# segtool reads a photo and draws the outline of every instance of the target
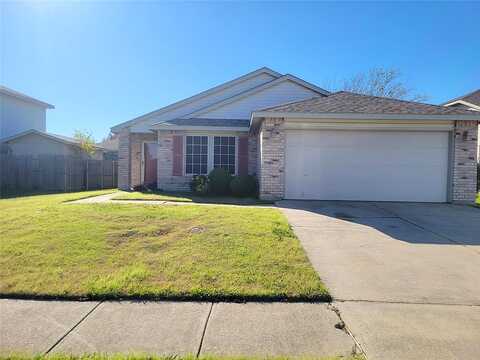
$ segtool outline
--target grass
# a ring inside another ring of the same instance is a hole
[[[161,201],[184,202],[201,203],[235,204],[240,205],[258,205],[271,204],[271,202],[264,201],[254,198],[240,198],[228,196],[200,196],[189,193],[181,193],[152,191],[138,192],[130,192],[120,191],[119,194],[114,197],[114,200],[143,200],[150,201],[154,200]]]
[[[192,355],[182,356],[164,356],[124,354],[95,354],[86,354],[78,356],[63,354],[57,354],[26,356],[19,355],[5,356],[0,356],[0,360],[80,360],[198,360],[277,360],[286,360],[290,359],[303,360],[364,360],[363,356],[358,355],[346,357],[257,357],[250,357],[244,356],[240,357],[214,356],[204,356],[196,357]]]
[[[476,202],[477,206],[480,206],[480,191],[477,195]]]
[[[276,208],[262,208],[183,206],[149,206],[134,204],[67,204],[63,202],[109,192],[103,191],[26,197],[0,200],[0,226],[2,233],[0,240],[0,297],[80,298],[100,299],[111,298],[245,300],[330,300],[328,293],[311,265],[283,215]]]

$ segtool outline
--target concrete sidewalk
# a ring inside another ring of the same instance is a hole
[[[334,327],[340,320],[329,304],[321,303],[245,303],[155,302],[88,302],[13,300],[2,299],[0,303],[0,352],[6,354],[13,352],[40,353],[69,353],[76,354],[98,352],[106,353],[129,352],[171,355],[193,354],[265,356],[285,355],[306,356],[346,356],[357,350],[354,339],[344,331]]]

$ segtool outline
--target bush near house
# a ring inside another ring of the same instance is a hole
[[[232,195],[238,197],[256,197],[258,185],[255,177],[250,175],[245,175],[233,176],[226,170],[222,168],[215,168],[207,175],[209,176],[201,175],[194,176],[190,184],[191,191],[198,195],[204,195],[208,194],[220,196]]]
[[[257,182],[255,177],[250,175],[246,176],[238,176],[234,177],[230,183],[230,187],[231,191],[234,196],[243,197],[257,196]]]
[[[208,175],[208,184],[209,192],[215,195],[225,195],[229,194],[230,188],[229,188],[232,177],[230,173],[226,170],[222,168],[216,168],[211,171]]]
[[[204,195],[207,194],[208,190],[208,177],[204,175],[195,175],[192,180],[190,184],[190,189],[191,187],[192,192],[200,195]]]

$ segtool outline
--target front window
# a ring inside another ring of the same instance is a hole
[[[186,169],[186,174],[191,175],[204,175],[208,173],[208,136],[186,136],[186,163],[185,161]]]
[[[236,138],[231,136],[214,136],[214,159],[213,168],[223,168],[230,172],[231,174],[235,174],[236,142]]]

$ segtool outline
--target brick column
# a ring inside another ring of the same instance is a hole
[[[453,163],[453,177],[452,186],[453,184],[452,200],[459,202],[474,202],[476,197],[477,189],[477,161],[478,125],[478,121],[456,121],[455,128]]]
[[[120,132],[119,136],[118,159],[118,188],[122,190],[130,190],[130,134],[129,129],[125,129]]]
[[[266,200],[278,200],[284,198],[284,187],[285,181],[284,177],[285,161],[285,131],[282,126],[284,122],[284,118],[266,118],[261,125],[259,136],[260,168],[259,176],[260,198]]]
[[[184,135],[184,133],[180,131],[158,131],[158,148],[157,187],[162,190],[169,191],[190,191],[190,186],[191,176],[173,176],[173,135]]]

